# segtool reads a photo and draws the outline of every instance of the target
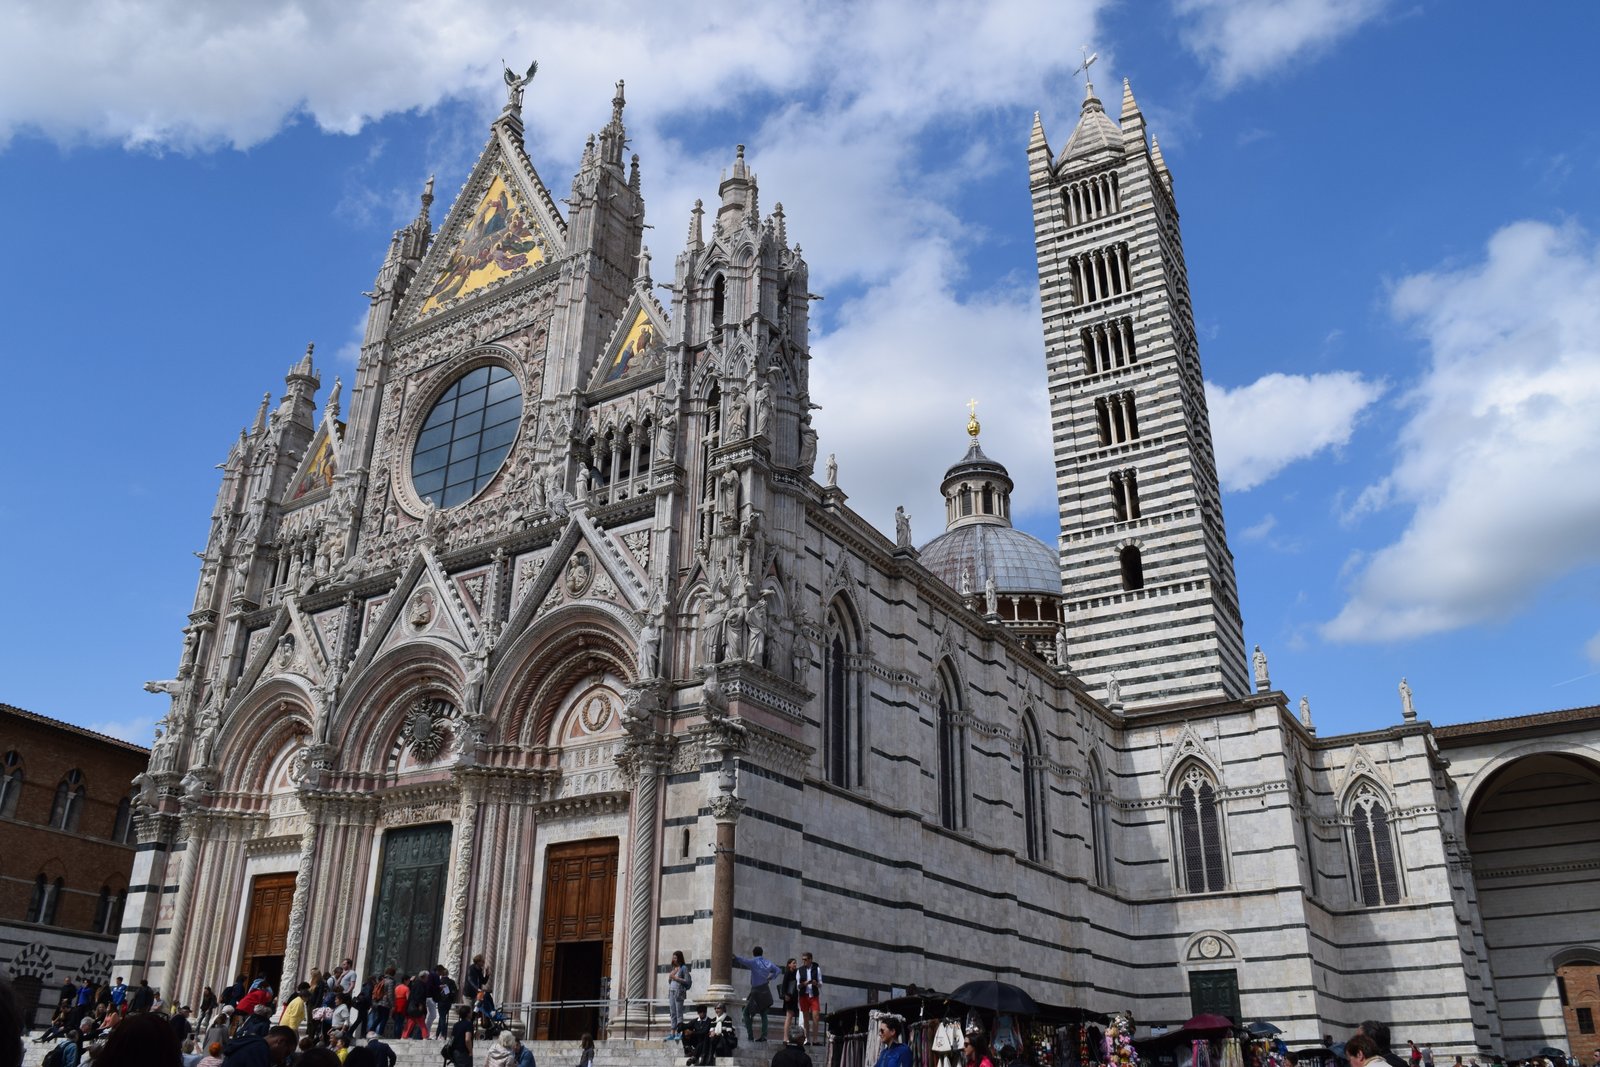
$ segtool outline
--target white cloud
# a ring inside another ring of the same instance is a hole
[[[813,344],[812,392],[824,406],[816,415],[822,452],[839,454],[839,484],[850,496],[850,505],[884,531],[892,531],[894,506],[904,503],[913,517],[916,540],[920,545],[943,531],[943,503],[937,489],[946,469],[966,453],[967,400],[977,398],[982,446],[989,457],[1006,465],[1017,486],[1013,512],[1053,510],[1054,501],[1037,286],[1020,283],[959,301],[950,288],[955,255],[929,242],[890,280],[872,289],[849,309],[836,328]]]
[[[500,59],[519,68],[534,56],[542,71],[528,94],[553,100],[548,129],[581,140],[589,104],[608,97],[611,80],[625,76],[657,112],[720,110],[761,94],[793,95],[824,84],[828,110],[851,106],[919,121],[928,113],[977,111],[1039,92],[1041,72],[1071,67],[1069,49],[1058,58],[1040,56],[1034,37],[1015,28],[1035,24],[1075,39],[1089,34],[1099,0],[1085,0],[1065,12],[1044,0],[1013,0],[974,8],[949,0],[932,4],[903,0],[815,5],[797,20],[791,4],[755,2],[689,15],[675,5],[601,2],[555,14],[480,0],[441,5],[421,0],[353,0],[343,3],[267,0],[253,4],[196,4],[174,0],[88,0],[68,5],[26,0],[10,5],[0,52],[0,143],[24,129],[67,143],[86,140],[187,149],[258,144],[301,115],[325,130],[350,133],[383,114],[431,107],[450,97],[501,98]]]
[[[1010,467],[1019,485],[1015,510],[1054,511],[1036,284],[1032,276],[971,295],[961,268],[987,238],[955,206],[975,182],[1019,160],[1031,109],[1054,104],[1070,122],[1077,104],[1052,92],[1077,63],[1076,48],[1040,48],[1035,26],[1054,40],[1092,41],[1101,0],[1002,0],[977,7],[954,0],[820,3],[796,20],[791,3],[757,2],[687,16],[673,5],[603,2],[553,15],[477,0],[441,7],[416,0],[321,5],[272,0],[249,6],[87,0],[66,14],[49,4],[27,6],[0,42],[0,141],[28,130],[63,143],[94,141],[189,151],[256,145],[293,121],[310,120],[326,131],[352,132],[382,115],[458,102],[483,117],[461,135],[424,146],[441,179],[434,219],[442,219],[503,95],[499,62],[541,61],[524,106],[529,152],[557,196],[589,132],[605,121],[616,77],[627,78],[629,137],[641,155],[657,278],[666,280],[696,196],[714,205],[716,175],[732,161],[732,140],[742,140],[760,181],[762,211],[781,201],[826,303],[815,307],[813,389],[822,451],[840,455],[841,483],[864,515],[888,530],[895,503],[907,503],[921,541],[943,528],[937,486],[944,469],[964,452],[965,400],[978,396],[986,450]],[[409,216],[416,189],[348,195],[342,210],[384,215],[399,196]],[[917,469],[886,470],[884,454],[916,456]],[[707,145],[702,131],[726,128],[730,143]],[[1102,79],[1114,85],[1109,50],[1102,47]],[[1015,129],[995,123],[1002,110],[1017,116]],[[701,134],[683,141],[684,118]],[[974,353],[986,369],[974,381]]]
[[[1324,50],[1378,15],[1389,0],[1173,0],[1181,21],[1180,33],[1187,46],[1209,66],[1213,77],[1224,89],[1276,72],[1300,56]]]
[[[104,719],[85,723],[83,728],[135,744],[148,747],[152,744],[156,726],[165,713],[163,708],[163,713],[146,715],[130,714],[111,719]]]
[[[1364,559],[1346,605],[1323,630],[1330,638],[1355,641],[1406,638],[1512,616],[1551,583],[1600,560],[1600,439],[1594,417],[1600,409],[1600,247],[1582,229],[1524,221],[1504,227],[1490,239],[1484,261],[1461,269],[1416,275],[1401,282],[1393,292],[1393,314],[1416,327],[1431,349],[1431,364],[1409,401],[1413,413],[1400,435],[1395,467],[1374,493],[1374,501],[1408,505],[1413,511],[1399,539]]]
[[[1262,540],[1272,533],[1278,524],[1275,515],[1269,513],[1256,523],[1244,529],[1240,535],[1242,540],[1251,541]]]
[[[1384,384],[1367,380],[1356,372],[1336,372],[1310,375],[1269,374],[1247,386],[1229,389],[1207,381],[1206,385],[1219,477],[1224,488],[1231,491],[1249,490],[1269,480],[1293,462],[1346,444],[1361,412],[1384,392]]]

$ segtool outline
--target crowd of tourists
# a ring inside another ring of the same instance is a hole
[[[532,1053],[508,1027],[492,999],[490,974],[481,955],[475,957],[464,983],[458,985],[442,964],[408,976],[392,965],[360,982],[349,958],[332,969],[313,968],[306,979],[281,996],[264,973],[252,979],[243,973],[218,995],[209,985],[202,991],[197,1012],[190,1004],[173,1005],[144,980],[130,990],[119,976],[105,985],[86,980],[65,982],[51,1022],[34,1040],[48,1046],[43,1067],[325,1067],[393,1067],[398,1057],[387,1041],[434,1041],[448,1067],[471,1067],[475,1040],[490,1042],[486,1062],[493,1067],[535,1067]],[[7,1004],[16,1007],[11,988],[0,981]],[[0,1056],[0,1067],[9,1067],[12,1061]]]

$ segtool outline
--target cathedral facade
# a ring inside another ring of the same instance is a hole
[[[1600,911],[1570,911],[1559,938],[1525,914],[1530,901],[1599,900],[1600,843],[1563,827],[1600,825],[1600,717],[1584,712],[1435,730],[1406,700],[1391,727],[1324,739],[1247,653],[1220,499],[1171,175],[1129,89],[1114,122],[1090,89],[1075,130],[1057,153],[1037,121],[1028,145],[1062,529],[1059,551],[1011,527],[1009,473],[983,450],[977,419],[951,448],[945,532],[918,548],[905,521],[891,540],[852,511],[810,423],[807,267],[780,205],[765,213],[741,146],[710,208],[696,202],[663,306],[646,248],[639,157],[627,158],[622,84],[559,209],[524,147],[519,80],[455,206],[434,230],[431,184],[380,268],[346,415],[338,381],[325,394],[309,350],[228,453],[168,715],[134,806],[139,848],[117,963],[186,998],[248,970],[291,977],[350,956],[364,972],[487,958],[502,1003],[663,997],[667,956],[683,949],[705,995],[731,993],[730,954],[754,944],[816,952],[834,1008],[907,984],[947,989],[973,977],[1002,977],[1049,1001],[1175,1026],[1201,1009],[1270,1020],[1303,1042],[1377,1017],[1445,1052],[1520,1051],[1556,1038],[1558,968],[1600,951]],[[537,1033],[560,1036],[594,1021],[540,1011]]]

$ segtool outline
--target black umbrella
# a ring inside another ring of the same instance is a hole
[[[1247,1029],[1252,1035],[1259,1036],[1276,1036],[1282,1034],[1282,1030],[1269,1022],[1261,1021],[1257,1021],[1248,1025]]]
[[[1039,1014],[1040,1008],[1030,995],[1016,986],[994,980],[979,980],[966,983],[949,994],[950,999],[971,1007],[982,1008],[1002,1013],[1030,1015]]]
[[[1567,1054],[1562,1050],[1554,1047],[1546,1046],[1536,1051],[1535,1055],[1541,1057],[1564,1060]]]

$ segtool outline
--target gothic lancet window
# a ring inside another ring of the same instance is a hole
[[[824,775],[830,783],[847,788],[855,784],[855,735],[857,727],[853,685],[849,664],[854,635],[847,610],[840,604],[831,609],[828,616],[823,654],[824,692]]]
[[[103,885],[98,896],[93,922],[93,928],[96,933],[108,933],[110,915],[113,904],[113,897],[109,886]]]
[[[1348,805],[1350,847],[1354,861],[1356,895],[1359,903],[1370,908],[1398,903],[1401,897],[1400,871],[1393,825],[1388,808],[1378,790],[1369,782],[1363,781],[1355,791]]]
[[[1216,892],[1225,888],[1224,853],[1221,822],[1215,783],[1197,766],[1190,766],[1180,778],[1177,793],[1178,810],[1177,840],[1180,862],[1181,888],[1191,893]]]
[[[948,829],[961,829],[965,826],[966,802],[964,778],[965,766],[965,731],[962,723],[951,670],[946,666],[940,672],[936,730],[939,810],[940,824]]]
[[[1093,856],[1095,883],[1103,887],[1110,887],[1112,883],[1111,826],[1105,781],[1097,759],[1091,755],[1088,772],[1090,831],[1090,843]]]
[[[700,546],[704,549],[709,546],[715,522],[716,480],[712,465],[714,452],[721,446],[721,402],[720,389],[713,385],[705,398],[703,428],[700,440],[699,466],[701,510]]]
[[[1029,715],[1022,722],[1023,815],[1026,855],[1033,862],[1044,862],[1047,853],[1048,831],[1046,819],[1046,791],[1044,777],[1044,757],[1036,725]]]

